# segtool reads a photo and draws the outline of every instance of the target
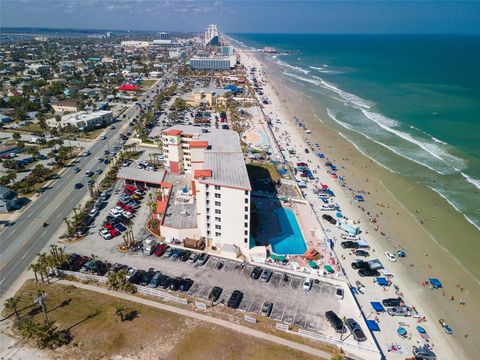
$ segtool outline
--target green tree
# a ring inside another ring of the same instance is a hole
[[[5,304],[5,308],[13,311],[17,319],[19,319],[20,318],[17,310],[17,305],[19,301],[19,299],[15,297],[11,297],[11,298],[6,299]]]
[[[21,134],[17,132],[15,132],[12,134],[12,138],[16,141],[18,142],[21,138]]]

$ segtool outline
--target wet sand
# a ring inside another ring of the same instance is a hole
[[[291,83],[282,78],[277,67],[273,63],[263,61],[265,74],[291,120],[294,115],[303,121],[313,133],[306,136],[302,131],[302,136],[314,143],[320,143],[322,152],[338,166],[338,175],[344,175],[351,189],[366,191],[366,202],[362,204],[364,211],[357,207],[355,213],[350,213],[350,218],[360,220],[363,231],[368,230],[367,239],[379,254],[400,247],[406,250],[407,258],[388,265],[389,269],[395,274],[394,280],[405,293],[408,302],[420,309],[436,332],[435,341],[446,351],[442,355],[439,351],[439,358],[453,358],[445,354],[455,354],[455,359],[475,359],[477,354],[476,345],[480,344],[480,338],[476,325],[480,323],[480,287],[478,281],[457,262],[440,244],[451,246],[452,242],[468,255],[470,242],[478,240],[478,231],[472,226],[442,198],[433,192],[410,181],[405,177],[392,173],[375,163],[355,149],[351,143],[344,139],[329,121],[321,109],[313,108],[311,100],[306,97]],[[432,291],[420,284],[430,277],[438,277],[442,282],[445,289]],[[453,336],[444,335],[437,321],[444,317],[455,332]],[[378,216],[377,221],[382,226],[379,232],[375,231],[376,224],[368,222],[367,210]],[[345,196],[351,197],[351,192],[344,188]],[[459,305],[460,298],[464,300],[467,305]],[[425,219],[423,226],[419,219]],[[468,333],[468,338],[464,338],[464,333]]]

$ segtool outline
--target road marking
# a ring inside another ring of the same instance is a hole
[[[27,251],[22,257],[22,260],[26,258],[29,254]]]
[[[42,237],[46,234],[46,230],[42,232],[41,237]]]

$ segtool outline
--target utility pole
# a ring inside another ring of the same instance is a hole
[[[38,292],[38,296],[34,301],[34,303],[37,304],[41,305],[45,321],[45,324],[48,328],[49,326],[49,322],[47,312],[46,303],[45,305],[45,300],[47,297],[47,293],[40,291]]]

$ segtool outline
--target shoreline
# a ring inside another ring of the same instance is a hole
[[[367,239],[378,250],[386,251],[398,246],[407,249],[408,262],[413,262],[418,265],[413,269],[402,263],[388,264],[396,275],[394,279],[406,293],[405,297],[429,318],[430,327],[429,332],[435,335],[435,344],[445,343],[449,345],[441,347],[442,354],[450,353],[458,355],[462,349],[471,355],[475,354],[474,346],[464,346],[476,343],[474,323],[478,316],[474,310],[480,296],[478,285],[473,278],[469,282],[462,278],[462,284],[468,291],[468,295],[463,294],[469,305],[457,310],[456,304],[447,300],[447,296],[434,299],[435,294],[423,288],[418,284],[430,276],[438,275],[445,286],[444,290],[454,297],[462,296],[460,290],[454,288],[464,272],[456,262],[452,264],[452,260],[439,245],[435,244],[429,233],[418,222],[416,218],[385,184],[390,182],[392,177],[399,177],[396,173],[385,174],[388,170],[375,163],[364,154],[360,153],[348,140],[344,139],[338,130],[331,128],[322,118],[322,114],[317,115],[315,107],[288,83],[281,75],[276,73],[276,66],[257,55],[252,56],[262,65],[261,70],[269,84],[291,123],[294,115],[299,116],[312,132],[312,135],[300,134],[303,139],[309,139],[312,143],[319,142],[322,146],[322,151],[338,165],[342,164],[341,175],[345,174],[351,188],[366,190],[368,192],[366,206],[371,207],[376,199],[382,199],[382,202],[394,204],[383,207],[377,206],[376,212],[380,212],[381,223],[385,233],[402,240],[394,241],[384,237],[372,230],[365,213],[352,205],[348,210],[349,216],[360,220],[364,231],[368,229]],[[437,321],[440,318],[446,318],[458,333],[450,338],[442,333]],[[343,208],[350,195],[345,189],[341,189],[344,199],[338,199]],[[464,341],[461,331],[468,331],[470,336],[468,341]],[[425,260],[422,256],[425,252],[429,255],[428,259],[431,264],[422,264]],[[270,112],[270,106],[266,106],[266,113]],[[368,181],[360,181],[368,175]],[[274,103],[270,95],[266,96]],[[350,265],[343,263],[344,268]],[[402,224],[409,224],[405,228]],[[296,133],[300,132],[297,126]]]

